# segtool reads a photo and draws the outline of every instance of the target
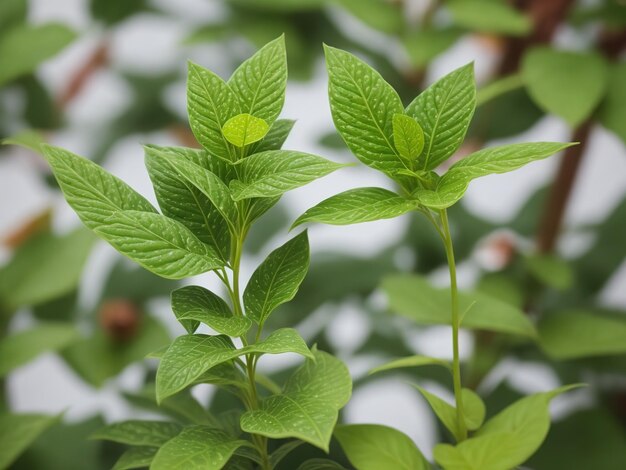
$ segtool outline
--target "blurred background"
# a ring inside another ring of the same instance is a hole
[[[591,385],[554,401],[555,423],[545,445],[527,465],[536,469],[626,469],[626,221],[626,2],[619,0],[4,0],[0,1],[0,137],[6,145],[0,146],[0,376],[3,413],[40,416],[40,428],[5,466],[20,469],[108,469],[121,451],[116,446],[83,439],[105,422],[166,414],[184,421],[189,410],[182,401],[158,410],[153,400],[154,364],[143,357],[184,332],[170,311],[168,293],[179,284],[141,270],[88,233],[64,201],[37,147],[44,140],[96,161],[157,204],[143,162],[142,144],[197,146],[186,120],[185,77],[189,59],[227,78],[237,65],[269,40],[286,33],[290,82],[282,117],[298,120],[284,147],[318,154],[342,163],[355,161],[331,125],[322,42],[349,50],[376,67],[408,103],[426,86],[455,68],[474,61],[480,101],[466,142],[456,158],[484,146],[532,140],[581,141],[563,154],[510,173],[474,181],[463,202],[450,211],[462,287],[482,290],[525,309],[539,325],[539,342],[525,342],[499,334],[463,332],[462,351],[466,366],[465,380],[483,396],[491,415],[522,394],[546,390],[564,383],[585,382]],[[297,298],[271,318],[274,327],[294,324],[308,341],[335,353],[348,364],[355,382],[354,396],[342,415],[345,421],[380,423],[397,427],[413,438],[428,458],[434,443],[447,438],[410,382],[452,397],[446,376],[428,368],[368,376],[367,371],[385,360],[417,353],[451,358],[449,327],[421,326],[389,311],[380,283],[386,275],[400,271],[424,274],[437,284],[446,285],[445,255],[435,232],[417,215],[347,227],[311,227],[312,268]],[[328,196],[356,186],[390,186],[384,176],[361,165],[342,170],[286,195],[261,221],[249,240],[244,277],[287,236],[287,228],[300,213]],[[192,390],[196,400],[215,411],[231,405],[231,399],[207,385]],[[265,372],[281,377],[299,362],[297,358],[266,360]],[[209,274],[187,282],[217,287]]]

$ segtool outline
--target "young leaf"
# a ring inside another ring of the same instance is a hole
[[[197,164],[178,155],[171,154],[167,156],[169,162],[181,178],[183,178],[197,189],[208,198],[234,232],[239,219],[237,206],[232,199],[228,186],[221,180],[219,176]]]
[[[451,371],[451,365],[449,361],[420,355],[415,355],[394,360],[374,368],[368,374],[372,374],[384,371],[392,370],[400,368],[413,367],[419,367],[431,365],[441,366]]]
[[[182,430],[182,426],[176,423],[164,421],[151,421],[129,420],[130,421],[119,422],[111,424],[100,429],[90,436],[91,439],[105,440],[133,446],[140,446],[159,447],[172,438],[179,434]]]
[[[111,214],[106,225],[102,225],[93,231],[108,242],[117,250],[150,271],[160,276],[171,279],[178,279],[204,273],[221,267],[225,264],[209,246],[202,243],[182,224],[159,214],[135,211],[122,211]]]
[[[415,386],[428,402],[434,412],[445,427],[450,431],[457,441],[461,440],[461,436],[457,424],[456,408],[437,396],[420,387]],[[485,416],[485,405],[477,394],[465,387],[462,391],[462,396],[464,408],[464,417],[466,425],[469,430],[474,430],[480,428]]]
[[[406,164],[409,168],[413,168],[415,162],[424,149],[424,136],[422,128],[414,118],[403,114],[395,114],[393,117],[393,137],[395,146],[400,156],[404,159]]]
[[[240,349],[235,349],[230,339],[225,336],[189,335],[177,337],[163,356],[156,375],[156,394],[158,402],[194,383],[208,370],[218,365],[246,354],[279,354],[291,352],[310,357],[311,353],[305,343],[295,330],[288,328],[284,328],[275,331],[264,340]]]
[[[403,114],[403,106],[397,93],[382,77],[379,73],[350,53],[324,45],[329,79],[329,97],[333,120],[337,129],[350,149],[364,164],[381,171],[392,177],[397,171],[406,167],[393,144],[393,134],[392,121],[394,114]]]
[[[211,245],[223,261],[228,261],[230,254],[230,233],[228,227],[219,211],[207,196],[198,189],[185,178],[179,175],[175,167],[170,160],[178,158],[187,160],[227,180],[230,169],[224,161],[217,158],[210,158],[206,150],[198,150],[179,147],[167,147],[145,146],[145,163],[160,207],[164,215],[179,221],[192,231],[201,242]]]
[[[347,165],[335,163],[318,156],[300,152],[283,150],[276,150],[257,153],[237,162],[236,166],[239,176],[239,180],[233,180],[230,185],[234,201],[238,200],[256,197],[272,197],[279,196],[288,191],[307,184],[336,170]]]
[[[553,313],[543,316],[538,326],[539,336],[539,342],[543,350],[551,357],[557,360],[569,360],[579,358],[622,354],[626,353],[626,322],[621,315],[609,316],[598,312],[579,310],[572,310]]]
[[[261,326],[271,313],[280,305],[293,299],[308,270],[309,262],[309,246],[307,232],[304,231],[271,253],[255,271],[244,291],[243,298],[246,315]]]
[[[278,119],[273,123],[268,132],[262,140],[256,143],[251,145],[249,153],[251,155],[253,154],[271,150],[280,150],[285,142],[295,123],[295,120],[283,119]]]
[[[116,462],[112,469],[113,470],[128,470],[149,467],[155,456],[159,448],[157,447],[138,446],[140,447],[133,447],[124,452]]]
[[[491,174],[498,174],[513,171],[531,162],[544,159],[576,143],[536,142],[533,143],[521,143],[483,149],[464,158],[453,165],[449,169],[438,182],[435,190],[419,190],[413,195],[422,204],[433,209],[441,209],[449,207],[461,199],[469,184],[474,179]]]
[[[222,133],[222,127],[229,119],[241,113],[241,109],[237,96],[223,80],[212,72],[196,64],[189,62],[188,69],[187,96],[187,104],[190,126],[197,140],[212,155],[234,161],[235,157],[232,148]]]
[[[412,440],[402,432],[386,426],[369,424],[357,424],[353,425],[340,425],[335,428],[334,435],[339,442],[350,462],[357,470],[378,470],[387,468],[411,470],[430,470],[430,465]]]
[[[10,371],[27,363],[41,354],[47,351],[54,351],[63,349],[78,339],[78,331],[71,325],[58,322],[38,325],[28,330],[10,335],[0,339],[0,377],[7,375]]]
[[[120,211],[129,210],[157,213],[154,207],[144,198],[119,179],[104,170],[93,162],[60,148],[42,144],[42,150],[68,203],[76,212],[86,226],[92,230],[109,223],[111,216]]]
[[[573,128],[582,123],[594,110],[600,102],[607,88],[609,75],[606,62],[599,53],[587,53],[559,51],[544,47],[533,49],[525,55],[522,65],[522,73],[529,93],[532,98],[541,108],[562,118]]]
[[[452,0],[445,4],[452,14],[455,24],[468,28],[474,31],[489,33],[504,34],[512,36],[521,36],[525,35],[531,31],[533,26],[531,19],[508,4],[499,2],[486,2],[482,0]]]
[[[367,188],[357,188],[340,193],[325,200],[305,212],[293,223],[292,228],[308,222],[317,222],[334,225],[346,225],[397,217],[416,208],[418,204],[414,201],[406,199],[391,191],[382,188],[371,187]]]
[[[150,466],[151,470],[220,470],[239,447],[250,444],[244,440],[239,440],[222,431],[204,426],[191,426],[186,428],[177,436],[166,443],[159,449]]]
[[[244,147],[248,145],[259,141],[265,137],[269,130],[269,126],[267,122],[248,113],[244,113],[231,118],[226,122],[222,128],[222,133],[229,142],[237,147]]]
[[[172,309],[176,317],[189,333],[194,333],[201,321],[219,333],[234,337],[242,336],[251,327],[252,323],[248,318],[234,316],[229,306],[219,296],[200,286],[185,286],[172,292],[171,297]]]
[[[406,109],[406,114],[415,118],[419,122],[424,133],[424,149],[416,165],[416,169],[430,170],[435,168],[455,153],[463,141],[475,109],[476,91],[474,79],[473,64],[470,63],[448,74],[429,87],[413,100]]]
[[[37,438],[42,433],[58,421],[58,417],[38,414],[10,414],[5,412],[0,414],[0,441],[2,444],[0,447],[0,468],[5,469],[10,467],[17,457],[29,447]]]
[[[327,353],[314,351],[315,359],[308,359],[288,380],[281,394],[268,397],[261,404],[261,409],[246,412],[241,418],[241,429],[246,432],[278,439],[292,437],[298,438],[328,452],[329,444],[338,416],[338,411],[349,401],[352,385],[348,370],[342,362]]]
[[[284,35],[268,43],[254,55],[239,66],[227,83],[230,88],[238,98],[242,112],[251,114],[264,120],[270,125],[276,120],[283,106],[287,79],[287,62]]]
[[[464,441],[455,447],[445,444],[441,444],[435,447],[435,460],[446,469],[462,468],[474,470],[491,469],[505,469],[514,468],[526,461],[540,446],[547,434],[550,426],[550,416],[548,406],[552,398],[576,386],[568,386],[548,392],[535,394],[521,399],[508,407],[492,418],[471,438]],[[457,466],[460,462],[464,463],[462,467]]]
[[[427,280],[419,276],[401,275],[388,276],[383,281],[382,288],[388,297],[390,310],[414,320],[420,324],[451,324],[450,312],[451,310],[449,289],[441,289],[433,287]],[[516,307],[480,292],[459,292],[460,311],[467,312],[462,322],[462,327],[473,329],[482,329],[534,338],[536,334],[534,327],[525,314]]]

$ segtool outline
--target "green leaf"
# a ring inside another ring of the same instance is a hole
[[[60,350],[66,347],[78,338],[78,332],[72,325],[59,323],[47,323],[38,325],[28,330],[10,335],[0,339],[0,377],[4,377],[12,370],[29,362],[44,352]]]
[[[124,211],[111,214],[106,224],[94,229],[97,234],[112,245],[117,250],[150,271],[160,276],[170,279],[178,279],[204,273],[211,270],[219,268],[224,265],[212,248],[198,240],[193,233],[182,224],[159,214],[136,211]]]
[[[415,118],[421,126],[424,133],[425,146],[417,164],[418,169],[429,170],[433,169],[446,160],[456,152],[463,141],[475,109],[476,95],[476,89],[474,79],[473,62],[448,74],[430,86],[412,101],[406,109],[406,114]]]
[[[2,413],[0,416],[0,442],[3,444],[0,447],[0,468],[4,469],[9,468],[16,458],[28,448],[37,438],[42,433],[58,421],[57,417],[38,414],[14,414]]]
[[[421,387],[416,387],[429,404],[441,422],[450,431],[457,441],[461,440],[461,435],[457,425],[457,416],[456,407],[451,405],[437,396],[427,391]],[[467,429],[472,430],[478,429],[483,422],[485,415],[485,405],[479,396],[474,392],[469,389],[462,388],[462,396],[464,408],[464,418]]]
[[[419,29],[406,34],[403,41],[412,66],[418,70],[423,69],[432,60],[455,44],[463,34],[462,30],[454,28],[449,28],[445,29]]]
[[[287,61],[285,47],[284,34],[268,43],[250,58],[242,63],[233,74],[227,84],[237,97],[242,111],[264,120],[269,126],[275,121],[283,107],[287,80]]]
[[[179,221],[192,231],[199,240],[210,245],[219,255],[223,261],[228,261],[230,254],[230,231],[220,212],[206,195],[185,178],[179,175],[171,160],[177,158],[189,161],[223,178],[228,178],[230,169],[224,161],[217,158],[211,158],[206,151],[176,147],[159,147],[151,145],[145,147],[145,162],[160,207],[164,215]]]
[[[250,148],[250,154],[258,153],[271,150],[280,150],[285,142],[295,123],[295,120],[283,119],[278,119],[273,123],[268,132],[262,140],[254,144]]]
[[[385,0],[335,0],[335,3],[342,7],[357,18],[367,25],[384,33],[396,35],[401,32],[405,22],[401,6]]]
[[[142,446],[140,447],[133,447],[124,452],[116,462],[112,470],[127,470],[139,468],[149,467],[159,449],[156,447],[148,447]]]
[[[513,171],[529,163],[544,159],[566,148],[577,144],[573,143],[541,142],[521,143],[483,149],[472,154],[452,165],[439,181],[434,190],[419,190],[413,195],[421,204],[434,209],[443,209],[451,206],[461,199],[469,184],[473,179],[492,174],[498,174]]]
[[[28,240],[17,249],[9,263],[0,269],[0,302],[10,311],[26,306],[36,306],[57,299],[74,291],[78,286],[85,263],[96,238],[86,229],[80,228],[68,234],[60,236],[45,233],[34,237]]]
[[[525,263],[528,270],[531,275],[540,282],[545,285],[560,290],[565,290],[572,286],[574,279],[574,274],[572,269],[565,260],[555,255],[545,254],[534,254],[524,258]]]
[[[191,426],[186,428],[177,436],[166,443],[160,448],[150,466],[151,470],[220,470],[237,449],[244,445],[251,445],[246,441],[236,439],[222,431],[204,426]]]
[[[395,114],[393,117],[393,137],[395,146],[398,152],[410,169],[414,163],[422,152],[424,145],[424,136],[422,128],[414,118],[403,114]]]
[[[204,195],[214,206],[231,228],[234,232],[239,218],[239,213],[236,205],[232,199],[231,194],[229,189],[219,176],[211,171],[178,154],[166,154],[162,153],[158,156],[167,158],[174,170],[182,178],[192,185]]]
[[[43,152],[52,169],[56,179],[68,203],[76,212],[87,227],[93,230],[109,223],[112,216],[117,212],[129,210],[157,213],[155,209],[148,201],[122,181],[104,170],[93,162],[60,148],[47,145],[42,145]]]
[[[46,143],[45,139],[41,133],[34,130],[24,130],[10,137],[1,140],[0,144],[5,145],[15,145],[32,150],[37,153],[42,153],[41,149],[41,145]]]
[[[235,157],[232,148],[222,133],[222,128],[229,119],[241,113],[241,109],[237,96],[225,82],[211,71],[189,61],[188,68],[187,95],[187,107],[191,129],[199,143],[212,155],[234,161]]]
[[[256,197],[261,197],[265,198],[279,196],[286,192],[307,184],[336,170],[347,165],[335,163],[318,156],[301,152],[282,150],[276,150],[257,153],[237,162],[236,167],[240,178],[231,182],[230,187],[234,201]]]
[[[400,98],[394,89],[384,80],[380,74],[365,63],[349,53],[329,46],[325,46],[326,63],[329,76],[329,96],[332,115],[335,126],[352,152],[365,164],[393,177],[397,171],[406,167],[393,145],[393,132],[392,121],[394,114],[403,114],[403,107]]]
[[[572,388],[567,386],[548,392],[535,394],[521,399],[508,407],[492,418],[471,438],[464,441],[455,447],[448,444],[440,444],[435,447],[434,455],[437,462],[446,470],[450,469],[477,470],[494,470],[514,468],[526,461],[539,447],[547,435],[550,425],[550,416],[548,406],[552,398]]]
[[[427,280],[419,276],[403,275],[395,275],[384,278],[382,287],[388,298],[390,310],[407,317],[421,324],[451,324],[451,307],[449,289],[434,288]],[[524,312],[511,305],[479,292],[459,292],[459,299],[460,311],[465,313],[461,326],[465,328],[486,330],[517,335],[532,338],[536,336],[534,327]]]
[[[264,340],[240,349],[235,349],[230,339],[225,336],[210,336],[197,334],[181,336],[175,339],[163,356],[156,375],[156,394],[159,403],[165,398],[176,393],[195,382],[208,370],[218,365],[247,354],[278,354],[291,352],[310,357],[311,354],[306,344],[295,330],[288,328],[284,328],[275,331]]]
[[[384,371],[393,370],[398,368],[415,367],[419,367],[431,365],[435,365],[443,367],[451,371],[451,365],[448,361],[431,357],[417,355],[400,358],[373,368],[368,374],[372,374]]]
[[[33,72],[39,64],[57,54],[76,38],[76,33],[64,25],[50,23],[36,26],[26,24],[17,26],[6,31],[0,38],[0,86],[23,75]]]
[[[243,294],[243,300],[247,316],[261,326],[272,312],[280,305],[293,299],[308,270],[309,262],[309,246],[307,232],[304,231],[271,253],[254,272]]]
[[[513,7],[505,3],[497,1],[473,0],[452,0],[445,3],[452,14],[455,24],[468,28],[474,31],[489,33],[504,34],[512,36],[522,36],[531,32],[533,24],[530,18]]]
[[[347,470],[343,466],[330,459],[316,458],[304,461],[296,470]]]
[[[600,53],[588,53],[559,51],[544,47],[540,47],[530,51],[525,55],[522,65],[522,73],[530,95],[537,104],[547,112],[552,113],[564,119],[571,127],[575,128],[591,115],[605,94],[607,89],[609,74],[607,65]]]
[[[352,465],[358,470],[378,470],[386,468],[413,470],[429,470],[431,467],[413,441],[403,433],[395,429],[381,425],[357,424],[355,425],[340,425],[335,428],[334,434]]]
[[[250,114],[244,113],[229,119],[222,128],[222,132],[226,139],[232,144],[240,148],[259,141],[265,137],[269,129],[267,122]]]
[[[406,199],[391,191],[382,188],[370,187],[368,188],[357,188],[340,193],[325,200],[305,212],[293,223],[292,228],[308,222],[316,222],[334,225],[347,225],[397,217],[412,210],[416,209],[417,205],[415,201]]]
[[[128,420],[128,421],[113,423],[104,427],[94,433],[89,437],[93,439],[110,441],[133,446],[138,446],[159,447],[180,433],[183,428],[181,425],[173,422],[157,421]]]
[[[610,316],[595,312],[580,310],[571,310],[553,313],[543,316],[538,326],[539,342],[543,350],[551,357],[558,360],[567,360],[586,357],[626,354],[626,324],[621,315]]]
[[[604,127],[612,131],[626,144],[626,91],[623,85],[626,81],[626,63],[623,62],[612,65],[609,71],[609,80],[606,95],[599,111],[599,118]]]
[[[172,292],[171,297],[172,308],[176,317],[189,333],[194,333],[201,321],[219,333],[234,337],[242,336],[251,327],[252,323],[248,318],[234,316],[229,306],[219,296],[200,286],[186,286]]]
[[[315,359],[309,359],[290,377],[284,387],[282,394],[271,396],[262,401],[260,409],[246,412],[241,418],[241,429],[247,432],[278,439],[292,437],[300,439],[328,452],[333,430],[338,418],[338,411],[349,401],[352,385],[348,370],[342,362],[327,353],[314,351]]]

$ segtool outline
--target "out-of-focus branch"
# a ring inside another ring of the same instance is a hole
[[[78,96],[93,75],[97,71],[108,63],[110,47],[108,39],[104,39],[94,50],[83,64],[70,79],[65,88],[58,98],[57,103],[59,109],[64,109],[72,100]]]

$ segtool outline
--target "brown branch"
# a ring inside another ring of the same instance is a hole
[[[64,109],[72,100],[78,96],[95,72],[106,65],[109,60],[109,54],[110,48],[108,40],[105,39],[101,42],[83,64],[70,79],[67,85],[56,101],[59,109]]]

